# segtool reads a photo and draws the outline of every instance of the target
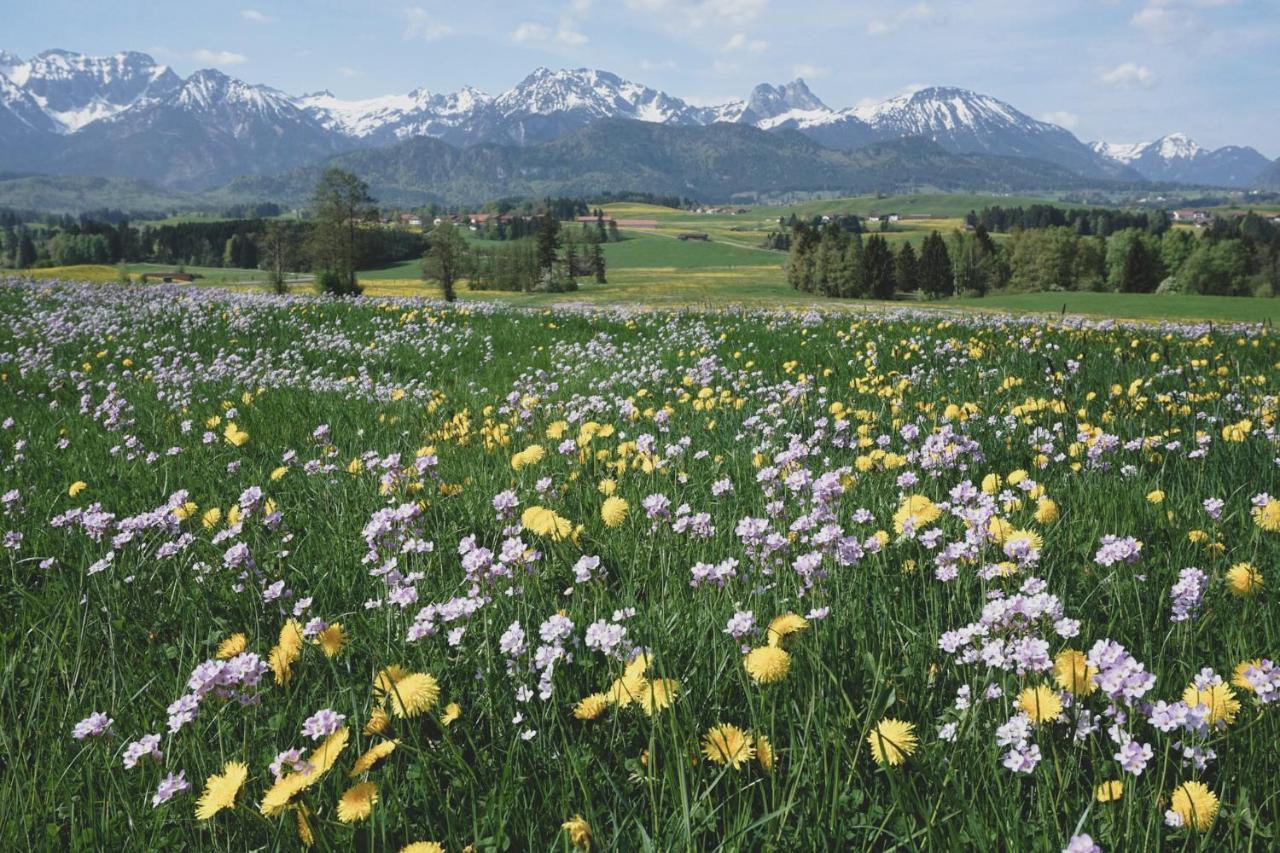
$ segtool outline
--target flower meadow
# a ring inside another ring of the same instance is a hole
[[[11,280],[0,285],[0,461],[4,660],[0,835],[8,849],[364,849],[422,851],[586,849],[1275,849],[1280,831],[1280,432],[1280,341],[1272,328],[1126,324],[902,311],[805,313],[528,310],[416,300],[354,300]]]

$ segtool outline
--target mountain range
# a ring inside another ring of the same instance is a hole
[[[236,181],[238,187],[287,185],[328,158],[361,165],[397,191],[476,201],[470,191],[509,195],[531,186],[584,185],[580,161],[555,162],[555,157],[590,155],[599,189],[633,183],[630,164],[664,164],[646,190],[730,193],[800,189],[816,185],[848,190],[879,178],[946,187],[964,175],[978,186],[1061,188],[1087,182],[1169,182],[1252,187],[1272,165],[1254,149],[1235,146],[1207,152],[1177,133],[1147,145],[1085,144],[1064,128],[1032,118],[996,98],[958,88],[930,87],[871,105],[833,110],[800,81],[756,87],[747,98],[705,107],[604,71],[537,69],[509,91],[493,96],[469,87],[447,95],[418,88],[406,95],[347,101],[325,91],[295,96],[205,68],[185,78],[141,52],[95,57],[52,49],[27,60],[0,50],[0,171],[140,179],[174,190],[208,190],[250,175],[267,179]],[[722,144],[731,146],[720,161],[728,162],[749,148],[764,159],[733,161],[740,173],[700,175],[693,155]],[[588,142],[628,146],[629,160],[584,149]],[[437,184],[409,186],[403,177],[432,175]],[[602,122],[607,126],[597,137],[587,132]],[[910,138],[928,145],[897,144]],[[423,161],[408,169],[408,157]]]

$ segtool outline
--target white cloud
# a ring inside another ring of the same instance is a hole
[[[588,41],[588,37],[582,33],[573,29],[567,25],[562,25],[559,29],[556,35],[556,40],[561,43],[574,46],[583,44]]]
[[[1079,115],[1068,111],[1053,111],[1042,114],[1041,120],[1070,130],[1074,129],[1078,126],[1080,119]]]
[[[544,25],[531,22],[523,22],[512,32],[512,37],[516,42],[523,43],[546,41],[551,36],[551,32],[550,28]]]
[[[730,52],[743,50],[754,53],[760,53],[766,51],[769,45],[768,41],[757,39],[750,39],[743,33],[736,33],[722,46],[722,52]]]
[[[1145,0],[1143,6],[1130,17],[1130,25],[1143,31],[1156,40],[1167,41],[1187,36],[1203,36],[1213,31],[1212,24],[1196,11],[1236,5],[1239,0]]]
[[[673,29],[699,28],[709,24],[741,26],[754,21],[767,7],[769,0],[626,0],[626,4],[631,10],[658,17]]]
[[[240,12],[240,16],[246,20],[260,24],[266,24],[275,22],[276,18],[254,9],[245,9]]]
[[[795,78],[805,78],[810,80],[823,78],[829,75],[829,69],[823,67],[810,64],[798,64],[793,66],[792,73]]]
[[[241,64],[249,60],[245,55],[229,51],[214,50],[202,48],[191,52],[190,57],[199,62],[217,66]]]
[[[677,63],[671,59],[659,60],[641,59],[639,65],[642,70],[647,71],[673,70],[677,68]]]
[[[1157,76],[1147,66],[1132,62],[1124,62],[1112,68],[1105,69],[1099,73],[1098,78],[1102,83],[1119,88],[1150,88],[1158,82]]]
[[[348,66],[339,66],[337,70],[342,77],[349,79],[359,77],[363,75],[363,72]]]
[[[452,34],[454,30],[452,26],[434,20],[424,8],[415,6],[406,8],[403,13],[405,25],[404,36],[405,40],[419,38],[428,42],[435,41]]]
[[[879,18],[869,21],[867,27],[867,33],[874,36],[885,35],[912,24],[932,25],[942,23],[945,19],[944,15],[928,3],[921,2],[907,7],[887,18]]]

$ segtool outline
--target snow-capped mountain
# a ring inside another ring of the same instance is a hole
[[[1247,187],[1255,186],[1259,177],[1270,165],[1270,160],[1251,147],[1229,146],[1214,150],[1205,149],[1183,133],[1175,132],[1149,143],[1119,144],[1100,141],[1091,143],[1091,148],[1098,153],[1135,170],[1145,178],[1154,181],[1202,184],[1214,186]]]
[[[147,99],[108,118],[96,121],[63,138],[62,144],[54,148],[47,161],[52,170],[63,173],[143,178],[183,189],[207,188],[245,174],[270,173],[313,162],[355,146],[348,138],[325,128],[290,96],[268,87],[250,85],[214,69],[198,70],[163,98]]]
[[[74,132],[94,121],[112,116],[142,102],[165,97],[181,85],[182,79],[168,67],[156,64],[150,56],[136,52],[123,52],[110,57],[91,57],[63,50],[47,50],[24,62],[11,54],[0,63],[0,72],[32,96],[63,133]]]
[[[448,138],[459,128],[465,128],[477,113],[493,102],[492,97],[472,87],[465,87],[456,93],[439,94],[418,88],[404,96],[388,96],[359,100],[342,100],[326,90],[301,96],[297,101],[311,116],[328,129],[363,141],[368,144],[381,144],[421,135]]]
[[[449,94],[417,89],[406,94],[347,101],[326,91],[294,96],[206,69],[184,79],[143,53],[125,52],[108,58],[51,49],[27,60],[0,50],[0,169],[44,170],[148,178],[181,187],[207,187],[240,174],[276,172],[344,150],[383,146],[418,137],[431,137],[459,148],[485,144],[532,146],[549,142],[605,119],[636,121],[693,128],[726,122],[779,132],[799,132],[824,147],[853,151],[874,143],[921,136],[953,154],[982,154],[1043,160],[1093,179],[1195,180],[1213,183],[1245,183],[1266,164],[1253,149],[1200,150],[1183,138],[1171,136],[1152,146],[1087,146],[1062,127],[1036,120],[993,97],[958,88],[929,88],[871,105],[832,110],[802,80],[757,86],[747,98],[713,106],[701,106],[602,70],[538,68],[512,88],[493,97],[470,87]]]

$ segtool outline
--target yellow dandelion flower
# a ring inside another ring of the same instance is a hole
[[[1251,668],[1256,668],[1261,669],[1262,665],[1262,659],[1252,659],[1239,662],[1234,669],[1231,683],[1235,686],[1247,692],[1256,692],[1255,687],[1249,682],[1245,676],[1246,672]]]
[[[249,439],[250,435],[248,432],[241,429],[233,422],[228,422],[223,434],[226,442],[236,447],[242,447]]]
[[[623,677],[614,681],[605,692],[609,701],[621,707],[625,707],[639,700],[641,695],[647,690],[648,682],[643,676],[631,675],[624,675]]]
[[[1005,546],[1023,546],[1032,551],[1039,551],[1043,546],[1043,539],[1037,532],[1026,529],[1016,529],[1008,532],[1001,544]]]
[[[222,810],[234,807],[237,794],[247,778],[248,766],[241,762],[226,762],[222,773],[212,775],[207,779],[203,793],[197,803],[195,813],[196,818],[203,821],[208,820]]]
[[[744,667],[755,684],[769,684],[782,680],[788,674],[791,660],[790,655],[784,650],[777,646],[766,645],[762,647],[753,648],[744,658]]]
[[[314,833],[310,824],[309,817],[310,812],[304,805],[300,805],[295,811],[295,816],[296,826],[300,842],[306,847],[310,847],[314,845]]]
[[[1034,723],[1043,724],[1057,720],[1061,715],[1063,708],[1061,700],[1057,693],[1044,685],[1026,688],[1018,695],[1018,704],[1020,708]]]
[[[788,612],[772,619],[767,629],[767,636],[769,645],[777,646],[782,644],[785,639],[794,634],[808,630],[809,626],[808,620],[801,616],[792,612]]]
[[[1236,423],[1227,425],[1222,428],[1222,436],[1224,441],[1231,442],[1241,442],[1247,439],[1253,427],[1252,421],[1248,419],[1244,419]]]
[[[1207,721],[1211,724],[1223,723],[1232,724],[1240,708],[1240,704],[1233,689],[1225,683],[1210,684],[1206,689],[1197,689],[1193,683],[1184,690],[1183,701],[1189,706],[1205,705],[1209,710]]]
[[[432,841],[420,841],[411,843],[400,848],[399,853],[445,853],[445,849],[441,843]]]
[[[1197,781],[1190,781],[1180,785],[1173,791],[1171,799],[1171,809],[1181,817],[1183,825],[1195,830],[1207,829],[1214,822],[1219,806],[1218,797],[1202,783]]]
[[[1053,500],[1048,498],[1044,498],[1037,502],[1037,508],[1034,517],[1035,521],[1042,524],[1049,524],[1058,519],[1059,515],[1059,509],[1057,503]]]
[[[588,822],[579,814],[575,814],[572,818],[562,823],[562,828],[567,834],[572,844],[577,848],[584,850],[590,850],[592,838],[591,828]]]
[[[617,486],[616,481],[611,478],[605,478],[600,481],[597,487],[598,491],[603,495],[607,497],[615,494]]]
[[[775,762],[775,753],[770,740],[765,736],[761,735],[754,738],[754,744],[756,755],[756,759],[765,773],[772,773]]]
[[[1099,688],[1094,678],[1098,673],[1097,668],[1087,665],[1086,656],[1082,651],[1068,648],[1058,654],[1054,663],[1054,677],[1060,688],[1076,696],[1088,696]]]
[[[729,724],[721,724],[707,731],[703,739],[702,752],[708,760],[721,765],[731,765],[735,770],[755,758],[755,748],[750,737],[736,726]]]
[[[198,505],[192,501],[188,501],[173,510],[174,517],[179,521],[184,521],[194,515],[198,510]]]
[[[73,498],[77,496],[86,489],[88,488],[88,484],[83,481],[75,481],[68,487],[68,495]]]
[[[650,661],[648,654],[644,652],[640,652],[629,660],[624,670],[624,678],[638,678],[642,677],[646,674]]]
[[[1100,803],[1105,803],[1118,801],[1123,797],[1124,786],[1122,781],[1116,780],[1109,780],[1098,785],[1095,791],[1095,798]]]
[[[882,766],[887,764],[894,766],[901,764],[907,756],[913,754],[918,744],[914,724],[891,718],[885,718],[878,723],[866,737],[872,756],[876,763]]]
[[[279,466],[272,470],[270,474],[270,481],[277,481],[283,477],[288,471],[287,466]]]
[[[619,497],[611,496],[606,498],[601,507],[601,517],[606,527],[613,528],[622,524],[626,517],[628,509],[627,501]]]
[[[292,798],[321,779],[336,763],[349,741],[350,732],[347,727],[343,727],[329,737],[309,754],[306,760],[309,767],[308,771],[290,773],[280,778],[266,793],[260,805],[260,812],[265,816],[272,817],[281,814],[288,806]]]
[[[345,823],[351,823],[366,819],[370,816],[373,806],[378,800],[378,790],[376,784],[369,782],[362,782],[351,786],[340,797],[337,808],[337,815],[340,822]]]
[[[388,740],[374,745],[361,754],[348,772],[348,777],[353,778],[372,769],[377,763],[391,754],[397,747],[400,741]]]
[[[315,643],[320,646],[326,657],[333,658],[341,653],[346,643],[346,636],[345,631],[341,623],[335,623],[328,626],[316,636]]]
[[[1262,506],[1254,507],[1251,514],[1257,526],[1267,532],[1280,532],[1280,500],[1272,497]]]
[[[1240,562],[1233,565],[1228,571],[1226,575],[1230,591],[1238,597],[1245,597],[1253,595],[1260,590],[1263,585],[1263,580],[1261,574],[1250,562]]]
[[[540,506],[532,506],[523,511],[521,518],[522,527],[537,535],[548,537],[554,541],[559,541],[569,537],[573,528],[572,523],[551,510]]]
[[[913,494],[904,499],[895,513],[893,519],[895,531],[902,535],[909,521],[914,531],[918,531],[938,520],[941,516],[942,512],[927,495]]]
[[[440,719],[441,724],[445,726],[449,726],[460,718],[461,712],[460,704],[453,702],[446,705]]]
[[[201,518],[202,526],[206,529],[211,529],[216,526],[221,519],[222,515],[222,510],[218,507],[213,507],[203,513]]]
[[[1023,469],[1016,469],[1010,473],[1006,479],[1009,486],[1017,486],[1022,482],[1027,479],[1028,473]]]
[[[1165,493],[1161,490],[1153,490],[1146,494],[1146,501],[1152,504],[1161,504],[1165,499]]]
[[[299,658],[303,644],[303,628],[295,619],[289,619],[281,629],[277,645],[269,653],[268,662],[272,669],[277,684],[283,685],[288,684],[292,677],[292,664]]]
[[[371,713],[369,719],[363,727],[362,731],[365,736],[371,736],[383,733],[390,723],[390,718],[385,709],[381,707],[375,707]]]
[[[988,533],[993,541],[998,545],[1003,545],[1007,539],[1014,531],[1012,524],[1006,520],[1002,519],[997,516],[992,516],[988,523],[987,527]]]
[[[574,715],[576,719],[587,721],[599,718],[611,703],[610,697],[603,693],[594,693],[580,700],[574,707]]]
[[[674,700],[679,688],[679,680],[661,678],[646,682],[638,697],[643,712],[649,716],[670,706]]]
[[[235,657],[245,651],[247,644],[247,639],[245,633],[235,633],[223,640],[219,645],[216,651],[215,656],[219,659],[224,660],[228,660]]]
[[[1002,485],[1002,479],[998,474],[990,473],[985,476],[981,483],[981,488],[984,493],[988,495],[994,495],[999,491]]]
[[[399,717],[413,717],[430,710],[438,701],[440,694],[439,684],[435,677],[426,673],[413,673],[397,681],[388,693],[393,715]]]

